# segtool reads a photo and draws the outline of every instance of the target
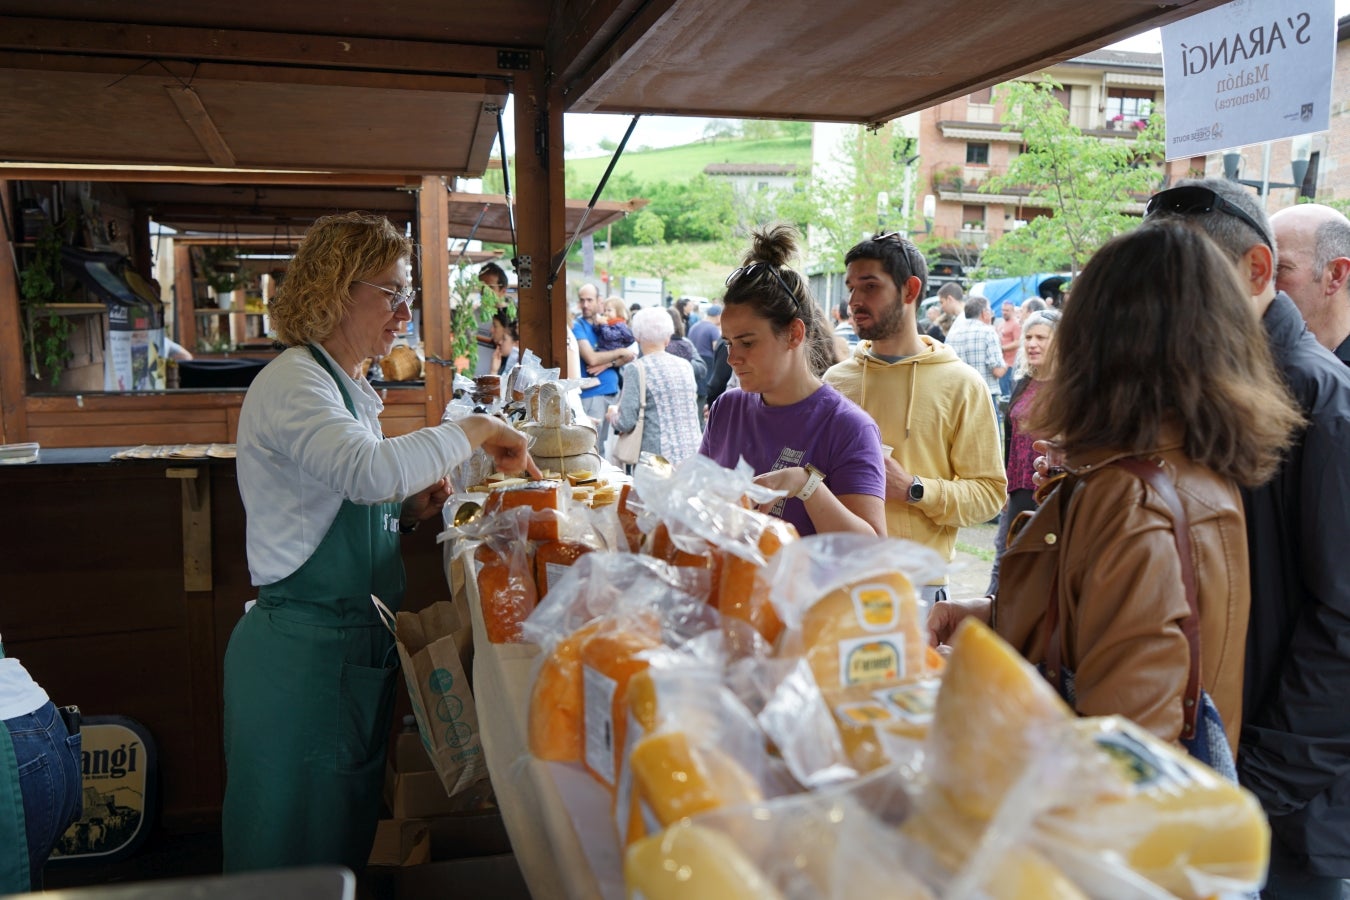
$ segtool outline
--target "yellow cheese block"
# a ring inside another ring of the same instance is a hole
[[[1182,751],[1123,717],[1102,717],[1076,721],[1071,728],[1080,745],[1075,752],[1088,760],[1083,775],[1098,797],[1042,814],[1037,826],[1042,833],[1084,849],[1117,853],[1132,870],[1182,898],[1201,897],[1225,891],[1248,892],[1262,885],[1268,860],[1269,828],[1260,804],[1247,790],[1229,782]]]
[[[856,686],[824,693],[825,700],[833,713],[845,750],[853,767],[860,773],[870,772],[892,761],[886,749],[887,740],[880,732],[917,743],[927,738],[940,681],[930,678],[880,688]]]
[[[813,604],[803,615],[801,629],[805,656],[820,687],[824,690],[870,684],[880,686],[920,674],[925,666],[927,641],[918,618],[917,598],[912,583],[900,572],[890,572],[845,585],[832,591]]]
[[[715,748],[694,746],[684,732],[668,731],[648,736],[634,746],[630,759],[637,796],[661,826],[667,826],[702,812],[720,807],[761,801],[764,797],[753,777],[735,760]]]
[[[629,899],[640,897],[646,900],[743,900],[748,897],[763,900],[778,900],[782,896],[759,869],[739,850],[727,835],[684,822],[634,844],[625,853],[624,873]]]
[[[1032,759],[1048,752],[1054,727],[1074,718],[1072,712],[1045,679],[1012,648],[985,625],[969,617],[957,629],[937,699],[928,742],[929,780],[949,799],[958,812],[986,821],[998,808],[1006,794]]]

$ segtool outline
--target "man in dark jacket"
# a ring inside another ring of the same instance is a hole
[[[1252,602],[1245,669],[1243,722],[1237,763],[1241,782],[1259,798],[1271,822],[1272,842],[1267,898],[1341,898],[1341,879],[1350,877],[1350,707],[1344,698],[1350,690],[1350,583],[1344,558],[1350,540],[1350,370],[1315,341],[1288,295],[1274,291],[1275,257],[1269,222],[1254,198],[1235,182],[1210,179],[1184,182],[1151,198],[1145,217],[1180,216],[1207,233],[1232,258],[1244,283],[1248,283],[1277,365],[1308,421],[1274,479],[1260,489],[1243,490],[1249,545]]]

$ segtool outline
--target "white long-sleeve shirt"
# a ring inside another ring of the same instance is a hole
[[[384,440],[378,417],[384,405],[368,382],[354,380],[329,356],[330,363],[352,400],[355,417],[346,408],[334,377],[317,363],[307,347],[291,347],[266,366],[252,382],[241,409],[237,440],[237,479],[247,516],[246,545],[252,584],[271,584],[293,573],[313,554],[332,524],[344,498],[363,505],[402,499],[433,484],[470,455],[471,446],[459,426],[449,422]]]
[[[35,682],[16,658],[0,658],[0,722],[31,713],[48,702],[49,697],[40,685]]]

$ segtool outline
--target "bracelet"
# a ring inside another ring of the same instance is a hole
[[[399,534],[410,534],[416,531],[420,524],[420,520],[414,520],[411,525],[405,525],[402,519],[400,519],[398,525]]]

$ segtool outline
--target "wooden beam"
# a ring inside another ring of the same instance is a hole
[[[678,24],[683,17],[697,18],[701,11],[697,3],[683,3],[679,0],[653,0],[640,8],[615,31],[610,41],[581,70],[574,66],[568,69],[572,74],[561,83],[561,95],[570,111],[588,111],[603,101],[607,94],[606,85],[623,82],[637,74],[651,55],[658,53],[683,31]],[[561,57],[557,63],[566,63]]]
[[[12,180],[211,184],[215,185],[254,184],[291,185],[322,185],[326,187],[405,187],[414,189],[421,183],[418,176],[392,173],[295,171],[282,171],[154,166],[146,167],[124,166],[79,166],[0,163],[0,177]]]
[[[174,105],[212,163],[219,166],[232,167],[236,164],[236,158],[214,123],[196,91],[191,86],[165,86],[166,91]]]
[[[285,33],[265,31],[74,21],[3,15],[0,19],[0,48],[34,52],[122,56],[151,59],[203,60],[257,64],[490,76],[500,77],[514,73],[500,67],[497,47],[452,42],[375,39],[366,37]]]
[[[449,273],[451,262],[448,246],[448,193],[445,181],[441,176],[424,176],[418,198],[419,275],[421,284],[422,335],[425,355],[452,360],[449,320]],[[438,424],[452,395],[454,371],[451,367],[429,363],[425,367],[426,425]]]
[[[15,267],[15,249],[10,239],[12,229],[18,227],[19,221],[15,214],[15,202],[11,181],[0,180],[0,213],[10,225],[8,229],[0,230],[0,443],[14,443],[27,441],[26,413],[24,402],[26,385],[25,364],[26,359],[23,349],[17,273]]]
[[[514,107],[516,143],[516,175],[518,258],[516,267],[518,284],[518,321],[523,346],[536,352],[547,366],[566,367],[565,338],[568,323],[565,269],[549,291],[550,260],[564,248],[566,215],[564,173],[563,106],[555,85],[543,76],[545,66],[537,60],[526,77],[517,79]]]

